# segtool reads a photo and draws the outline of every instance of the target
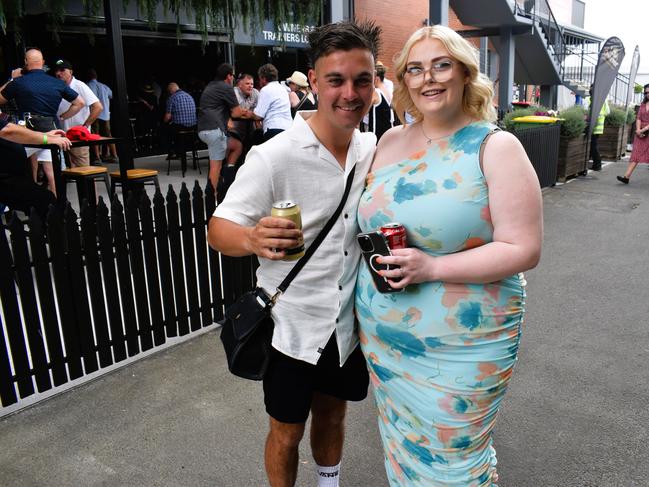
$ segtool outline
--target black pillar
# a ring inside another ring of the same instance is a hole
[[[128,187],[126,178],[127,170],[134,168],[132,146],[129,139],[131,135],[128,108],[127,89],[120,17],[123,0],[104,0],[104,8],[106,23],[106,30],[109,43],[109,55],[113,58],[114,80],[113,98],[111,105],[111,130],[115,137],[123,138],[125,142],[117,144],[117,148],[122,182],[122,191],[125,196]]]

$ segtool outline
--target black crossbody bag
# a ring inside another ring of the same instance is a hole
[[[267,369],[272,349],[271,345],[274,325],[271,315],[271,311],[277,300],[286,290],[294,279],[318,248],[337,220],[345,204],[351,188],[355,172],[355,165],[348,175],[343,196],[337,208],[313,242],[278,287],[275,294],[271,297],[260,287],[244,294],[235,302],[226,309],[220,337],[224,347],[230,372],[235,375],[249,380],[262,380]]]

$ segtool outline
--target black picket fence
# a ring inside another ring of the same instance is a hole
[[[164,344],[169,338],[186,336],[205,328],[222,318],[224,307],[254,285],[255,258],[228,258],[210,249],[206,241],[206,225],[215,207],[214,194],[210,187],[203,190],[196,181],[191,195],[184,182],[178,198],[170,184],[165,198],[158,190],[151,201],[144,191],[128,196],[124,206],[115,197],[109,210],[101,198],[96,207],[83,204],[79,217],[69,205],[62,211],[51,208],[44,223],[35,212],[24,222],[14,214],[0,233],[0,387],[0,401],[4,408],[36,393],[47,392]]]

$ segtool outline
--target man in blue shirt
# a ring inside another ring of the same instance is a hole
[[[164,116],[164,121],[185,128],[191,128],[195,126],[197,121],[196,112],[196,105],[191,95],[180,89],[178,83],[170,82],[167,88],[169,95],[166,106],[166,112]]]
[[[110,125],[110,101],[113,95],[110,87],[105,84],[98,81],[96,70],[91,68],[88,72],[88,80],[87,85],[97,97],[102,105],[103,109],[93,124],[92,128],[93,132],[105,137],[112,137]],[[117,154],[115,144],[109,144],[107,148],[107,154],[100,157],[100,146],[94,146],[96,159],[100,160],[104,160],[108,162],[117,162]]]
[[[19,116],[23,118],[27,112],[33,117],[37,115],[45,118],[40,119],[42,124],[36,128],[42,130],[51,130],[57,128],[57,113],[61,100],[64,99],[71,103],[69,109],[59,117],[62,121],[72,117],[85,106],[85,102],[81,96],[62,81],[46,74],[44,70],[44,60],[41,50],[34,48],[27,51],[25,55],[25,69],[18,68],[12,71],[12,78],[0,88],[0,105],[15,99],[18,108]],[[56,194],[50,150],[28,149],[27,156],[36,155],[32,160],[32,171],[35,179],[39,161],[43,162],[43,168],[51,191]]]

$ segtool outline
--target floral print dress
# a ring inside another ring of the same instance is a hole
[[[363,262],[357,281],[356,308],[360,326],[361,347],[368,363],[379,415],[379,424],[385,455],[387,476],[391,486],[425,487],[444,486],[494,486],[497,477],[495,470],[496,459],[491,436],[498,410],[508,385],[517,356],[525,298],[523,274],[487,284],[458,284],[431,282],[408,286],[403,293],[381,294],[376,290],[367,266]],[[368,175],[367,187],[359,205],[358,220],[362,231],[375,230],[387,222],[398,221],[407,229],[409,245],[434,256],[441,256],[480,246],[492,241],[493,230],[488,203],[488,190],[479,162],[480,146],[494,126],[478,121],[463,128],[424,151],[413,154],[406,160],[383,167]]]

